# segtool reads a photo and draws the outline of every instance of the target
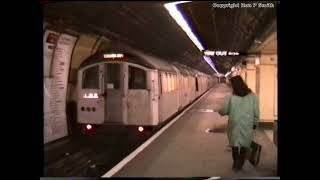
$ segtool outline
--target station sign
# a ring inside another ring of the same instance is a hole
[[[239,52],[227,51],[214,51],[207,50],[203,51],[203,54],[206,56],[237,56],[241,54]]]

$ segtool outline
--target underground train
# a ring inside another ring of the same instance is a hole
[[[78,81],[77,86],[78,99],[77,97],[77,119],[78,123],[89,129],[94,126],[111,124],[137,128],[140,131],[147,127],[152,128],[162,124],[176,113],[180,111],[193,101],[212,87],[217,82],[217,78],[201,72],[176,62],[170,63],[165,61],[138,51],[131,48],[113,45],[109,50],[101,51],[86,59],[79,67],[77,77]]]

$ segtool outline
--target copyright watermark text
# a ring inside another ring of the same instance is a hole
[[[214,8],[220,8],[224,9],[229,8],[231,9],[236,8],[275,8],[275,4],[273,3],[265,3],[261,2],[255,3],[251,2],[253,3],[213,3],[212,6]]]

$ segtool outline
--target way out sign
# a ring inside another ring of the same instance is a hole
[[[206,56],[236,56],[240,54],[238,52],[226,51],[214,51],[207,50],[203,51],[203,54]]]

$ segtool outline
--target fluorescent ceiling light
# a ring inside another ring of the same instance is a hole
[[[166,9],[167,9],[169,13],[177,23],[185,32],[187,35],[192,41],[198,49],[202,52],[204,49],[202,45],[196,36],[195,36],[190,27],[186,21],[183,17],[181,13],[177,8],[176,5],[184,3],[190,2],[192,1],[177,1],[179,2],[167,3],[164,5]],[[213,62],[210,57],[208,57],[204,56],[204,59],[216,73],[220,73],[215,69]]]

